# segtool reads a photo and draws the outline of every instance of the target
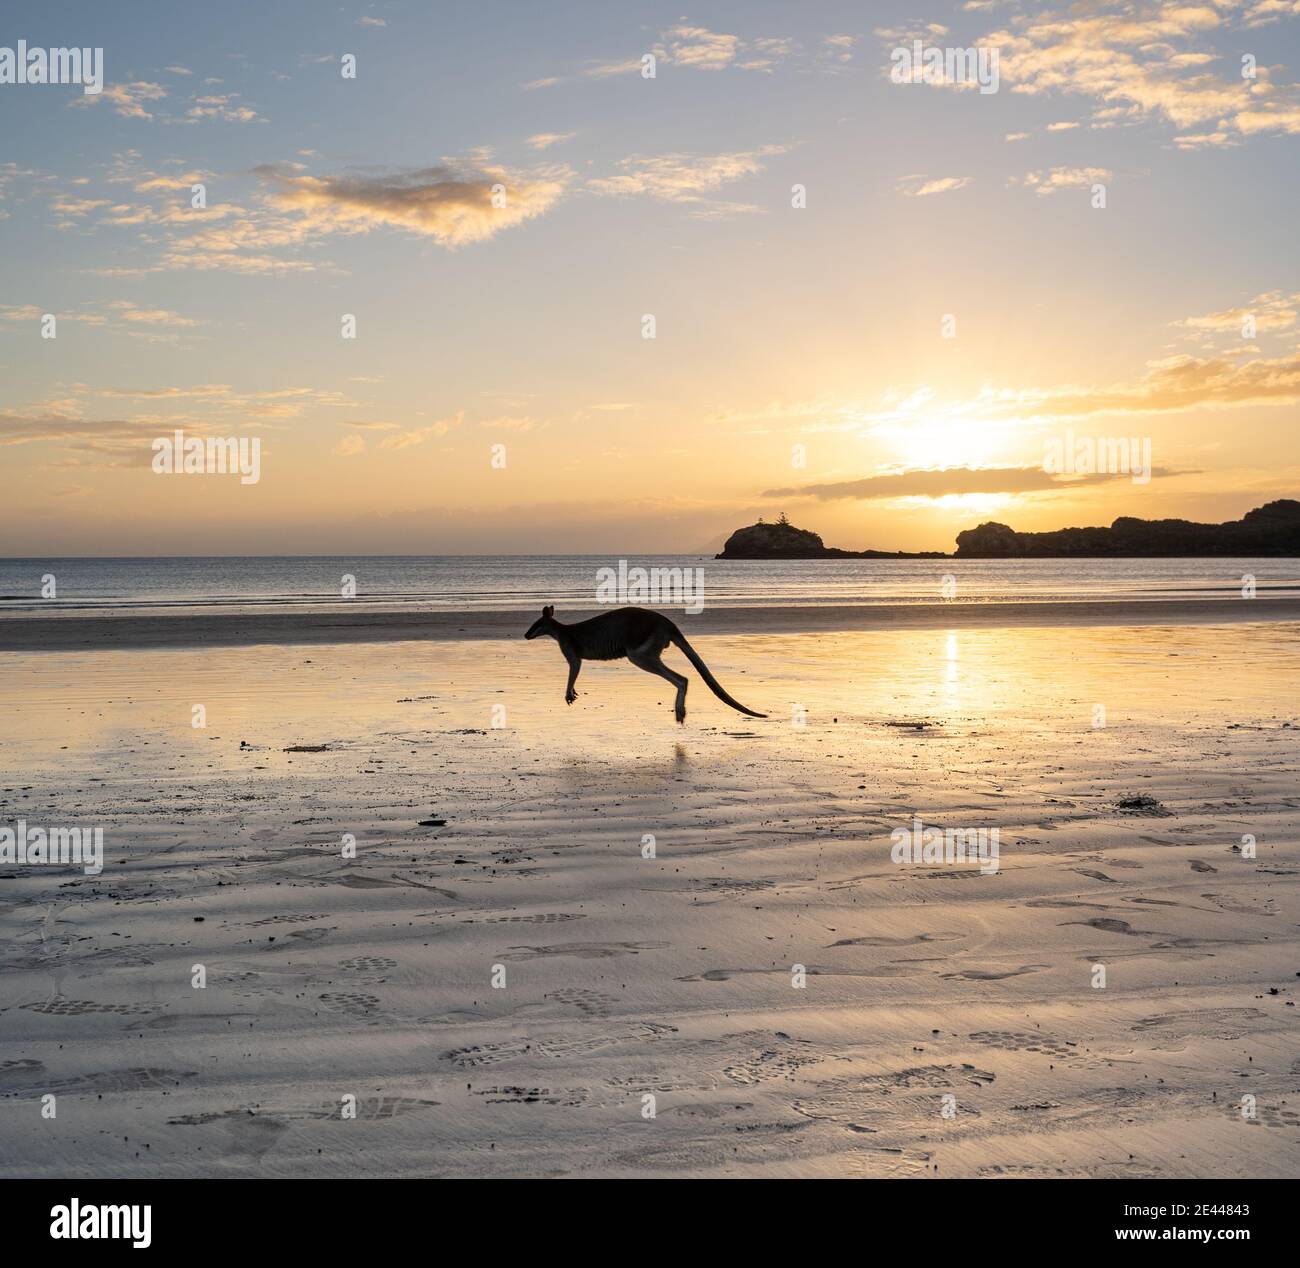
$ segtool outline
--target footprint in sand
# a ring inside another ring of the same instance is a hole
[[[81,1093],[106,1094],[147,1090],[173,1090],[183,1085],[184,1081],[198,1077],[197,1072],[143,1067],[125,1069],[50,1081],[48,1087],[63,1094],[75,1095]]]
[[[1289,1109],[1256,1102],[1253,1118],[1246,1118],[1242,1116],[1240,1104],[1227,1107],[1230,1117],[1239,1121],[1246,1125],[1260,1125],[1271,1128],[1300,1128],[1300,1113]]]
[[[369,1025],[381,1024],[389,1020],[382,1013],[382,1001],[376,996],[358,992],[326,992],[318,997],[327,1008],[364,1021]]]
[[[246,923],[243,927],[253,928],[276,924],[289,923],[301,923],[328,918],[329,913],[319,913],[317,914],[288,914],[271,916]]]
[[[1130,1030],[1139,1033],[1153,1032],[1159,1037],[1172,1037],[1187,1038],[1200,1036],[1223,1040],[1236,1039],[1254,1029],[1254,1022],[1267,1019],[1266,1013],[1251,1007],[1196,1010],[1157,1015],[1139,1020]]]
[[[114,1014],[135,1016],[162,1011],[158,1005],[132,1004],[107,1004],[94,1001],[69,999],[60,996],[52,1000],[20,1005],[21,1009],[47,1015],[74,1016],[93,1014]]]
[[[474,1089],[474,1095],[484,1097],[487,1104],[541,1104],[555,1106],[577,1106],[588,1100],[590,1093],[587,1088],[557,1089],[513,1086]]]
[[[585,1016],[603,1018],[610,1016],[613,1007],[617,1004],[617,1000],[612,996],[598,992],[579,988],[566,988],[555,992],[548,993],[544,998],[574,1007]]]
[[[45,1069],[44,1064],[38,1060],[27,1058],[11,1059],[0,1062],[0,1083],[21,1082],[41,1074]]]
[[[676,1027],[660,1023],[643,1022],[615,1031],[597,1035],[558,1036],[532,1041],[523,1038],[495,1044],[476,1045],[450,1050],[442,1054],[442,1058],[461,1068],[476,1068],[534,1056],[561,1059],[585,1054],[621,1044],[661,1038],[676,1033]]]
[[[942,979],[962,979],[978,981],[996,981],[1049,969],[1051,965],[1041,964],[1021,965],[1016,969],[996,970],[969,969],[940,974]]]
[[[640,1172],[721,1170],[745,1163],[764,1163],[770,1159],[774,1138],[786,1137],[814,1126],[809,1120],[792,1122],[720,1123],[717,1135],[696,1137],[674,1144],[644,1145],[616,1156],[610,1162]]]
[[[1238,914],[1271,916],[1276,914],[1276,902],[1272,898],[1254,897],[1243,900],[1234,896],[1225,895],[1211,892],[1200,896],[1222,910]]]
[[[934,934],[920,934],[908,937],[865,936],[861,937],[841,939],[829,945],[830,948],[845,946],[901,947],[934,942],[946,942],[958,939],[960,935],[953,933],[938,933]]]
[[[585,959],[596,959],[637,954],[641,951],[668,948],[669,942],[582,942],[541,946],[513,946],[499,958],[506,961],[525,961],[544,957],[563,956]]]
[[[494,916],[485,918],[481,923],[536,924],[547,924],[558,923],[585,918],[583,914],[563,912],[546,912],[527,915]]]
[[[981,1031],[968,1035],[972,1041],[1003,1050],[1017,1052],[1031,1052],[1050,1057],[1053,1061],[1075,1065],[1095,1065],[1096,1063],[1082,1055],[1077,1044],[1060,1040],[1048,1035],[1001,1031]]]
[[[1085,921],[1077,921],[1065,922],[1059,927],[1066,927],[1070,925],[1079,925],[1107,932],[1135,936],[1164,937],[1156,931],[1138,930],[1133,929],[1126,921],[1114,918],[1095,918]]]

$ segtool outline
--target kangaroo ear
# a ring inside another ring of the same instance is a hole
[[[543,612],[543,617],[549,618],[553,616],[554,610],[554,605],[549,605],[544,607]]]

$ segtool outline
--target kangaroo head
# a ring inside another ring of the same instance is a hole
[[[554,605],[548,605],[543,608],[542,617],[535,622],[525,634],[525,638],[530,640],[549,633],[553,638],[560,625],[553,619]]]

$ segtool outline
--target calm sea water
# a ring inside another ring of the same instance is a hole
[[[409,609],[530,609],[549,602],[564,608],[594,607],[599,569],[619,566],[618,556],[332,556],[324,557],[45,559],[0,559],[0,615],[56,609],[236,607],[250,609],[341,606],[343,577],[354,576],[358,593],[349,602]],[[1259,594],[1300,596],[1300,559],[945,560],[719,561],[707,556],[628,556],[628,567],[703,568],[703,592],[706,605],[925,603],[943,602],[943,577],[955,577],[955,602],[1096,600],[1145,597],[1231,599],[1240,597],[1243,576],[1254,575]],[[57,598],[40,597],[45,574],[55,577]]]

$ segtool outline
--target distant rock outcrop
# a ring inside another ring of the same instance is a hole
[[[1250,511],[1240,520],[1213,525],[1176,519],[1152,520],[1121,516],[1109,527],[1068,528],[1046,532],[1018,532],[1003,523],[988,522],[958,534],[955,557],[972,558],[1270,556],[1300,556],[1300,501],[1282,498]],[[825,546],[819,534],[793,526],[783,517],[776,524],[760,522],[733,532],[717,559],[950,558],[945,552],[848,551]]]
[[[1121,517],[1108,527],[1069,528],[1046,532],[1018,532],[1001,523],[989,522],[957,534],[957,558],[1057,557],[1300,556],[1300,502],[1284,498],[1248,512],[1241,520],[1208,525],[1179,519],[1155,520]]]
[[[761,559],[782,558],[815,558],[824,556],[827,552],[820,535],[810,531],[799,529],[788,523],[760,523],[736,530],[727,540],[719,558],[757,558]]]
[[[860,551],[856,552],[826,547],[818,533],[797,528],[783,519],[776,523],[761,522],[737,530],[728,538],[718,559],[747,559],[751,560],[792,559],[853,558],[943,557],[943,552],[924,552],[919,555],[908,555],[902,552]]]

